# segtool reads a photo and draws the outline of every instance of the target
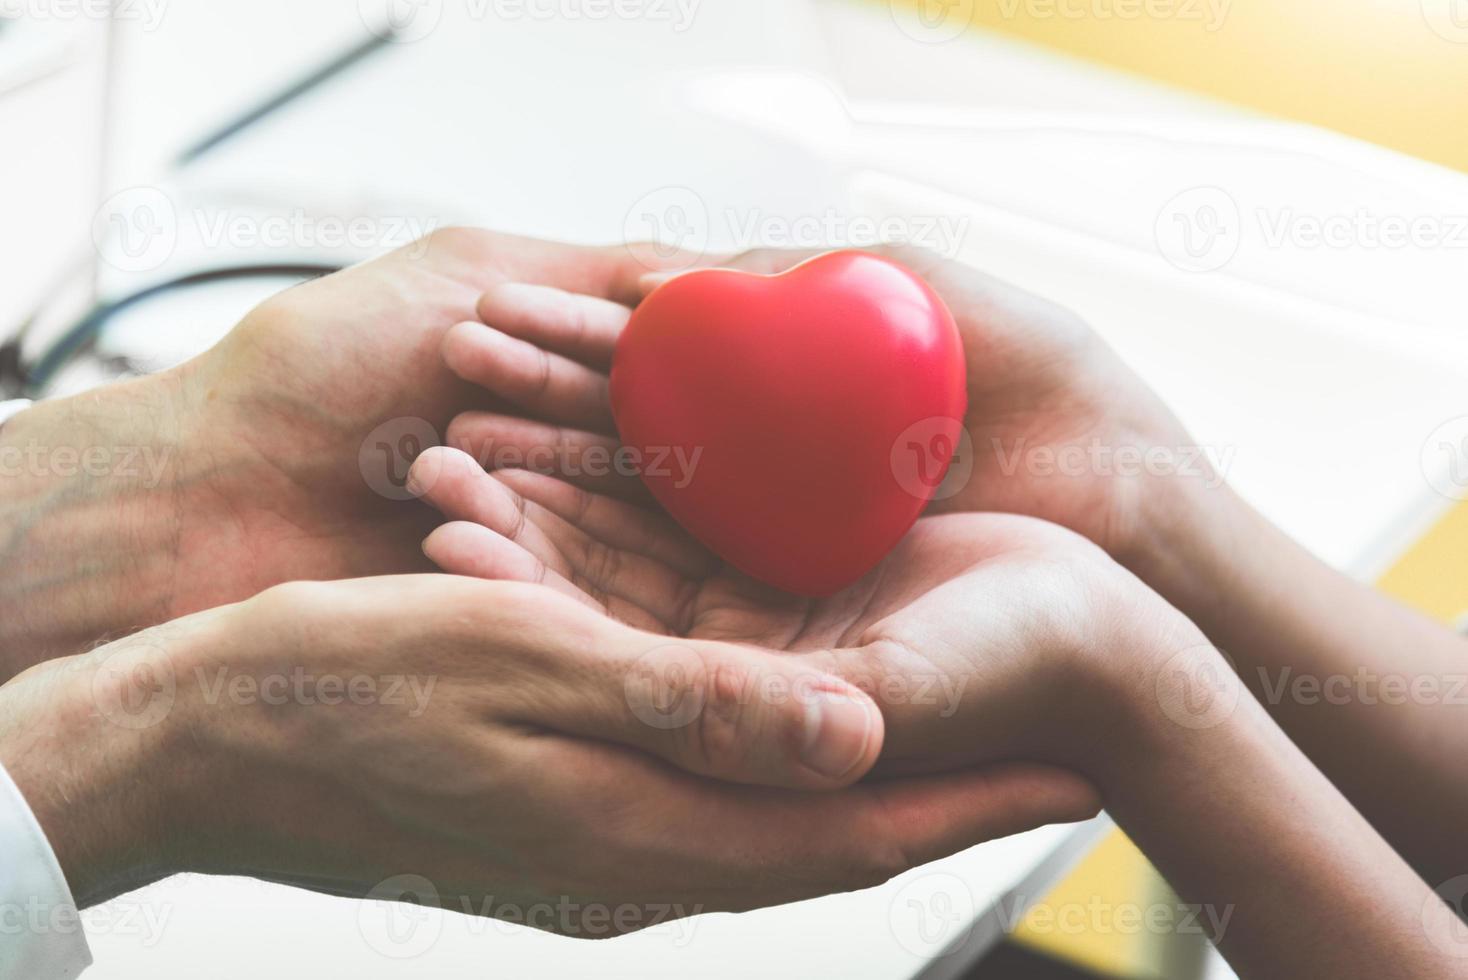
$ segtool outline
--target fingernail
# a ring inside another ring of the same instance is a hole
[[[806,700],[805,739],[801,752],[801,760],[812,770],[833,779],[845,777],[864,758],[876,723],[874,706],[864,699],[835,691],[816,691]]]
[[[420,498],[425,494],[426,488],[418,466],[410,466],[404,484],[406,492],[415,498]]]

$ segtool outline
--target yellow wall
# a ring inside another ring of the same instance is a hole
[[[966,17],[976,26],[996,30],[1279,116],[1316,124],[1468,171],[1468,0],[899,0],[926,8],[929,19]]]
[[[1406,552],[1377,582],[1380,590],[1444,623],[1455,624],[1468,609],[1468,504],[1458,504],[1437,522],[1431,531]]]

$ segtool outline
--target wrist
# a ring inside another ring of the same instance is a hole
[[[1248,542],[1251,548],[1257,548],[1268,525],[1229,487],[1220,481],[1202,481],[1173,478],[1157,483],[1145,501],[1136,542],[1118,560],[1166,600],[1207,631],[1228,617],[1238,581],[1247,574],[1242,564],[1248,553],[1239,547],[1240,542]]]
[[[1114,574],[1089,590],[1095,598],[1092,633],[1076,644],[1066,663],[1062,710],[1074,721],[1065,727],[1066,741],[1056,760],[1075,767],[1104,789],[1172,751],[1182,735],[1192,737],[1230,721],[1241,700],[1249,697],[1223,656],[1190,620],[1128,572],[1113,566]]]
[[[0,757],[45,832],[79,908],[84,908],[182,870],[180,842],[188,838],[190,801],[204,797],[197,785],[204,771],[171,657],[182,640],[166,631],[149,631],[83,655],[52,661],[29,670],[0,687]]]
[[[180,528],[179,478],[189,468],[187,371],[177,370],[70,398],[41,403],[11,419],[0,431],[0,604],[0,680],[48,658],[76,653],[103,638],[168,619],[172,606]]]

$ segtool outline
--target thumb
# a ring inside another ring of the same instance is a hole
[[[729,644],[663,638],[630,630],[626,651],[604,662],[610,667],[589,713],[584,702],[559,727],[587,736],[613,740],[650,752],[689,772],[735,782],[811,790],[834,789],[854,783],[870,770],[881,751],[884,729],[881,712],[871,698],[855,686],[777,653]]]

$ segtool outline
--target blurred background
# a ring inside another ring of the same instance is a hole
[[[1468,319],[1468,0],[311,0],[0,0],[0,397],[54,395],[170,365],[208,347],[257,301],[279,289],[459,222],[587,243],[649,240],[696,251],[914,241],[1074,306],[1173,404],[1221,471],[1262,510],[1321,556],[1453,622],[1468,606],[1443,564],[1468,544]],[[246,881],[175,879],[115,903],[89,924],[99,977],[222,976],[598,976],[1157,977],[1228,976],[1156,875],[1104,818],[1080,829],[1052,828],[982,847],[873,891],[588,945],[408,907],[350,903]],[[1162,909],[1161,926],[1126,926],[1132,912]]]

